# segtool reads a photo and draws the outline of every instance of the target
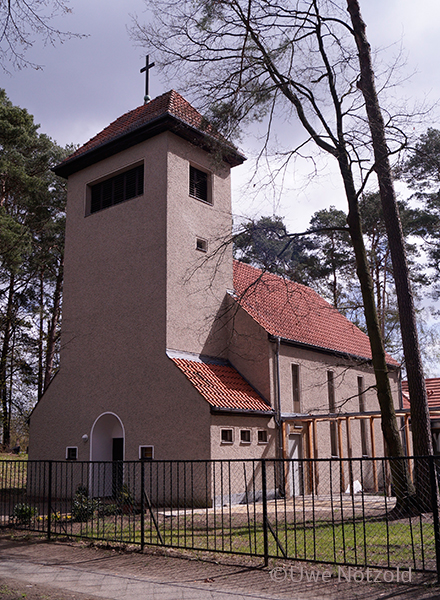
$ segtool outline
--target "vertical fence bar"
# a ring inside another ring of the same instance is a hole
[[[145,543],[145,506],[144,502],[145,484],[145,461],[141,459],[141,491],[140,495],[141,497],[140,501],[141,533],[141,551],[145,550],[144,549]]]
[[[49,470],[48,477],[48,497],[47,520],[47,539],[50,540],[51,538],[51,524],[52,502],[52,461],[48,461],[48,466]]]
[[[263,521],[263,531],[264,553],[264,566],[268,566],[269,553],[268,544],[268,525],[267,502],[267,491],[266,468],[266,460],[262,459],[261,463],[262,483],[262,499],[263,507],[262,505]]]
[[[440,542],[439,519],[439,508],[438,503],[439,491],[437,478],[435,470],[435,456],[428,456],[429,463],[431,490],[431,499],[433,514],[433,518],[435,542],[437,577],[437,582],[440,583]]]
[[[0,489],[0,506],[6,505],[6,496],[5,492],[6,488],[6,483],[5,472],[9,464],[5,461],[0,461],[0,484],[1,482]],[[6,516],[2,512],[0,515],[0,525],[6,524]],[[10,509],[9,512],[10,515]]]

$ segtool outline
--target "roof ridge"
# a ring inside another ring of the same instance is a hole
[[[179,135],[186,130],[189,131],[189,139],[195,143],[201,143],[197,136],[202,136],[205,141],[209,138],[209,144],[217,143],[226,149],[226,154],[233,156],[239,161],[234,164],[239,164],[245,159],[232,143],[214,128],[210,122],[179,93],[173,88],[150,101],[126,112],[117,118],[78,148],[58,165],[54,170],[59,174],[74,172],[69,165],[80,159],[84,162],[85,156],[98,154],[110,145],[121,143],[129,137],[136,139],[133,143],[139,143],[139,136],[145,135],[147,130],[154,130],[164,118],[168,117],[175,120],[174,129]]]
[[[318,296],[321,300],[331,306],[331,304],[317,292],[312,288],[305,284],[300,283],[280,274],[269,271],[259,267],[255,267],[248,263],[243,262],[237,259],[233,259],[233,263],[238,263],[239,265],[254,271],[259,271],[261,274],[263,276],[280,280],[294,287],[303,288],[308,291],[312,292]]]

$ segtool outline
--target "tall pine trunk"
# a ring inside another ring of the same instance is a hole
[[[364,97],[371,134],[375,160],[375,169],[378,178],[379,188],[394,274],[398,304],[411,407],[411,421],[414,456],[433,455],[430,420],[425,383],[417,332],[414,302],[411,287],[401,222],[394,189],[382,113],[379,105],[372,66],[370,46],[366,36],[366,27],[362,17],[358,0],[347,0],[348,10],[350,14],[358,50],[361,76],[358,85]],[[422,461],[417,461],[416,480],[418,499],[422,508],[427,509],[431,506],[428,465]]]
[[[61,307],[61,299],[63,279],[63,271],[64,261],[62,257],[61,259],[56,279],[56,283],[53,300],[52,316],[49,327],[47,338],[47,342],[45,366],[43,393],[47,388],[51,380],[53,373],[53,364],[54,360],[57,331]]]
[[[7,302],[5,317],[3,323],[3,341],[0,358],[0,398],[2,410],[2,430],[3,438],[2,443],[3,449],[8,449],[10,445],[10,412],[11,410],[10,397],[8,393],[7,376],[8,359],[10,352],[10,346],[13,323],[13,311],[15,288],[15,278],[14,273],[10,273],[10,277]]]
[[[39,274],[39,324],[38,347],[38,366],[37,389],[37,398],[40,399],[42,395],[43,391],[43,358],[44,336],[44,267],[41,267]]]
[[[338,160],[341,173],[349,206],[348,222],[349,230],[355,254],[357,275],[360,282],[367,328],[372,354],[372,359],[376,382],[377,394],[381,412],[381,427],[389,454],[398,459],[391,461],[391,467],[394,487],[397,499],[397,511],[402,512],[411,511],[415,493],[404,456],[404,452],[397,422],[390,384],[383,340],[375,301],[374,286],[363,238],[361,219],[358,200],[348,160],[342,148]]]

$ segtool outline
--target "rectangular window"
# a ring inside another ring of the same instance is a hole
[[[152,460],[154,457],[154,446],[139,446],[139,459],[142,460]]]
[[[240,442],[243,444],[250,444],[251,442],[251,431],[246,429],[242,429],[241,431],[240,429]]]
[[[133,198],[143,194],[144,184],[144,166],[140,165],[134,168],[107,179],[90,187],[90,208],[88,212],[91,214]]]
[[[327,371],[327,379],[328,399],[329,413],[333,415],[336,411],[335,391],[334,376],[334,371]],[[335,457],[339,456],[337,433],[337,423],[333,421],[334,422],[330,422],[330,434],[331,452],[331,456]]]
[[[292,389],[293,411],[295,413],[300,413],[300,392],[299,369],[299,365],[295,364],[291,364],[292,382]]]
[[[361,442],[361,446],[362,456],[369,456],[368,430],[368,425],[366,419],[361,419],[360,422]],[[359,412],[364,413],[365,411],[365,402],[364,379],[362,376],[358,376],[357,379],[358,386],[359,408]]]
[[[258,443],[261,444],[266,444],[268,441],[267,431],[265,430],[259,430],[258,433]]]
[[[78,452],[78,448],[76,447],[67,447],[66,450],[66,460],[77,460]]]
[[[209,177],[207,173],[196,168],[190,165],[190,176],[189,191],[189,195],[199,200],[206,202],[212,203],[209,192]]]
[[[225,444],[232,444],[233,442],[233,430],[231,429],[222,429],[221,432],[221,442]]]

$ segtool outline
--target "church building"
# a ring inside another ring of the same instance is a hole
[[[311,289],[232,260],[231,170],[243,163],[245,157],[211,127],[197,110],[173,90],[118,118],[54,169],[57,174],[68,179],[64,293],[60,368],[31,415],[29,458],[84,461],[158,459],[194,459],[359,456],[382,455],[383,447],[368,337]],[[398,405],[399,364],[388,356],[396,409]]]

